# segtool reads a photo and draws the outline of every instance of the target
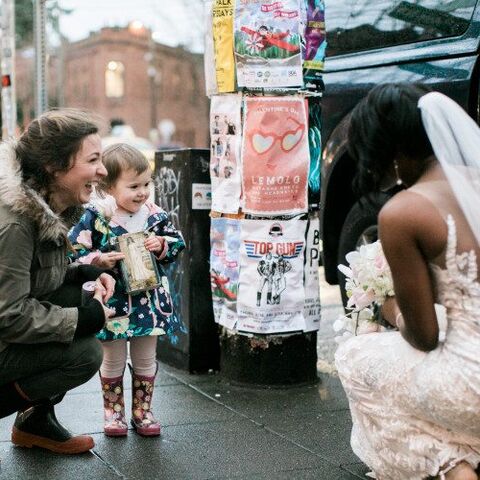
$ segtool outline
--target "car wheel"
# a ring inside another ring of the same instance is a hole
[[[378,213],[382,207],[390,197],[388,194],[371,194],[369,197],[365,196],[353,205],[347,216],[343,225],[339,241],[338,258],[338,264],[347,264],[345,257],[347,253],[357,249],[362,245],[375,242],[378,238]],[[345,306],[348,300],[345,289],[345,276],[338,270],[338,277],[343,305]]]

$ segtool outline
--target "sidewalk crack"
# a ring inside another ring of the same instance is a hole
[[[128,480],[128,477],[127,477],[122,473],[112,464],[106,460],[98,453],[93,449],[89,451],[101,462],[109,469],[113,471],[117,477],[121,478],[122,479]]]

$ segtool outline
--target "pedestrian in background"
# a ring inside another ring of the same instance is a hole
[[[121,235],[136,232],[146,232],[145,248],[154,254],[161,277],[160,287],[133,295],[127,294],[125,282],[119,278],[116,290],[110,304],[116,311],[115,316],[98,335],[103,344],[104,358],[100,371],[104,403],[104,433],[109,436],[125,436],[128,430],[125,415],[123,379],[127,358],[127,341],[130,341],[130,355],[132,362],[132,425],[139,435],[151,436],[160,435],[160,424],[153,416],[151,405],[157,368],[156,357],[157,336],[164,334],[176,321],[167,278],[161,266],[174,261],[179,253],[185,246],[182,236],[174,227],[163,209],[148,201],[152,174],[148,161],[140,151],[126,144],[120,143],[109,146],[102,157],[109,175],[99,183],[99,195],[105,199],[93,201],[80,221],[69,234],[79,261],[110,269],[116,267],[118,261],[124,258],[123,253],[111,251],[111,240]]]
[[[101,159],[101,144],[97,125],[91,116],[76,110],[60,110],[46,113],[32,121],[18,141],[7,141],[0,146],[0,419],[18,411],[12,431],[12,442],[17,446],[46,448],[55,452],[73,454],[87,451],[95,445],[91,436],[73,436],[57,421],[53,406],[62,400],[66,392],[86,382],[98,371],[102,358],[101,347],[94,334],[100,330],[111,313],[103,304],[108,301],[114,290],[114,279],[94,266],[67,265],[68,230],[83,213],[82,204],[88,202],[95,183],[107,174]],[[94,295],[85,306],[80,306],[82,282],[96,280]]]

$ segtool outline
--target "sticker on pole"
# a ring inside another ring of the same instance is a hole
[[[210,210],[212,201],[211,200],[211,184],[192,183],[192,210]]]

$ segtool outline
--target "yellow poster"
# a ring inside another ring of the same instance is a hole
[[[215,0],[213,7],[213,31],[217,86],[219,93],[231,92],[235,91],[235,70],[233,48],[233,22],[234,0]]]

